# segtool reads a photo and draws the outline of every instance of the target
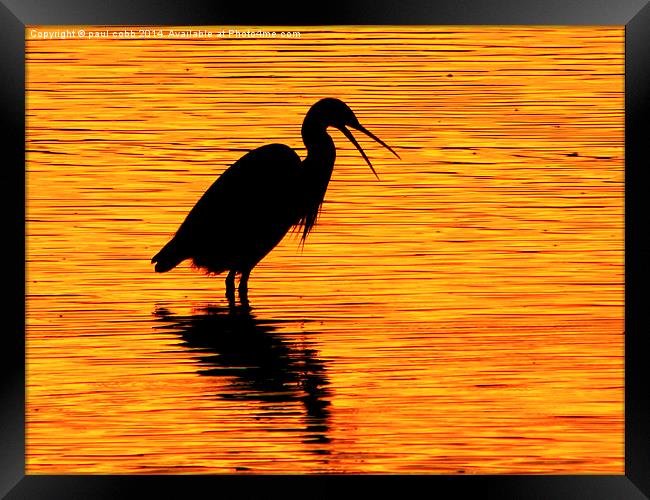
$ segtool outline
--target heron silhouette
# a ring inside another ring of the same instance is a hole
[[[184,260],[191,259],[194,266],[211,274],[220,274],[227,271],[226,294],[231,300],[234,296],[236,274],[240,274],[239,289],[240,299],[247,299],[248,282],[251,271],[282,239],[291,228],[302,231],[301,239],[303,244],[316,222],[335,163],[336,151],[334,143],[327,131],[328,126],[337,128],[353,143],[378,179],[377,173],[363,150],[346,126],[361,131],[399,157],[387,144],[363,127],[351,109],[341,99],[325,98],[312,105],[304,119],[301,132],[308,156],[302,161],[294,150],[284,144],[269,144],[250,151],[227,169],[207,190],[192,209],[173,237],[152,259],[156,272],[168,272]]]

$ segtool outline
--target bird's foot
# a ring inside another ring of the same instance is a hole
[[[242,273],[238,288],[240,301],[242,305],[247,307],[249,306],[248,295],[248,281],[250,274],[250,270]]]
[[[235,302],[235,271],[230,271],[225,281],[226,287],[226,297],[230,305],[233,305]]]

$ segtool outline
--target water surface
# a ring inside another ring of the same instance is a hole
[[[303,27],[300,39],[178,40],[32,40],[27,31],[27,470],[29,474],[100,473],[623,473],[623,136],[623,27],[363,27]],[[338,158],[320,220],[304,248],[290,235],[252,272],[249,308],[227,305],[222,277],[205,277],[184,264],[168,274],[155,274],[149,261],[216,177],[248,150],[272,142],[286,143],[305,157],[299,127],[309,106],[325,95],[344,99],[366,127],[396,149],[401,161],[373,142],[359,136],[381,179],[377,181],[352,145],[333,129]]]

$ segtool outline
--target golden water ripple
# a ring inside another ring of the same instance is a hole
[[[181,40],[27,40],[27,264],[27,473],[112,473],[623,473],[623,335],[624,27],[432,27],[300,27],[301,39]],[[205,278],[184,264],[169,274],[155,274],[149,261],[216,177],[246,151],[273,141],[287,144],[305,156],[299,128],[309,106],[325,95],[346,101],[364,125],[398,151],[401,161],[368,140],[360,139],[381,179],[378,183],[354,148],[336,130],[337,162],[319,224],[303,249],[289,236],[252,272],[250,295],[253,312],[227,310],[222,278]]]

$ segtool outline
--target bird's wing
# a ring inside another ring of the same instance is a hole
[[[269,225],[290,226],[296,223],[299,216],[294,198],[299,195],[300,158],[290,147],[279,144],[271,144],[253,150],[246,154],[225,171],[207,190],[192,209],[177,232],[177,238],[191,242],[197,241],[215,243],[226,238],[230,240],[256,232],[263,232]]]

